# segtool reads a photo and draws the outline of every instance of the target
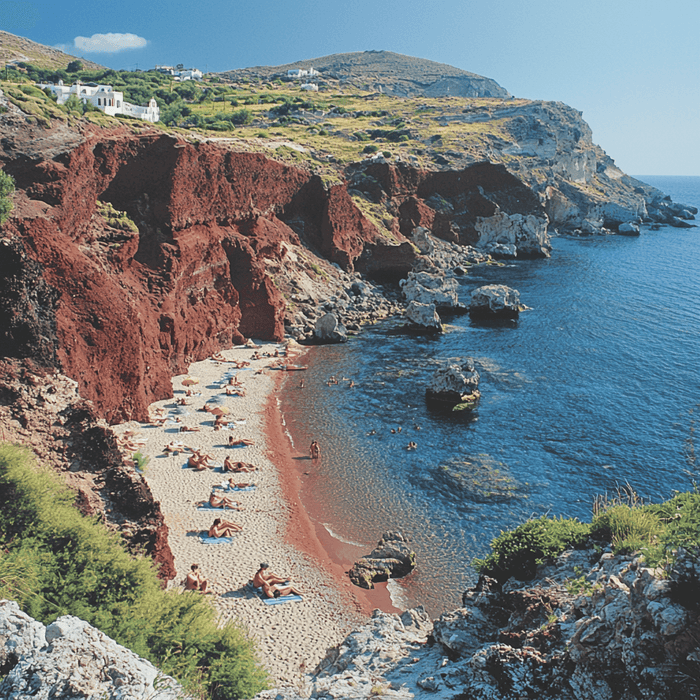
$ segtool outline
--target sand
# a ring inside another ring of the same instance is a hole
[[[323,551],[304,512],[293,497],[295,475],[278,473],[285,459],[275,459],[290,447],[278,443],[285,441],[273,400],[282,372],[273,368],[280,360],[272,355],[284,352],[284,345],[267,344],[257,347],[242,346],[220,353],[227,359],[250,362],[250,366],[237,371],[233,364],[207,360],[190,365],[188,376],[200,379],[195,387],[182,386],[185,375],[172,378],[174,398],[151,405],[151,416],[184,408],[179,424],[169,421],[159,427],[132,422],[113,427],[122,438],[129,430],[137,434],[130,438],[150,460],[145,469],[145,477],[155,499],[160,502],[168,530],[178,576],[169,585],[179,589],[192,563],[198,563],[214,594],[210,596],[222,620],[237,619],[257,645],[262,661],[276,684],[295,684],[303,671],[313,669],[329,647],[334,646],[365,619],[373,604],[349,584],[338,564],[323,560]],[[273,572],[290,578],[303,594],[303,600],[269,607],[247,586],[261,562],[268,562]],[[226,457],[255,465],[259,470],[246,474],[228,474],[218,469],[199,472],[185,467],[189,453],[169,454],[162,450],[170,442],[180,442],[211,455],[220,465]],[[254,482],[255,489],[228,494],[241,503],[242,511],[200,510],[195,504],[208,499],[213,485],[225,482],[231,475],[239,482]],[[203,544],[198,535],[209,529],[216,516],[239,523],[244,529],[228,544]],[[213,430],[214,415],[198,410],[213,396],[230,409],[229,419],[236,424],[232,429]],[[225,396],[224,385],[214,384],[235,374],[245,390],[245,396]],[[185,407],[178,407],[176,400],[185,396],[187,388],[202,392]],[[228,448],[228,436],[252,440],[254,445]],[[180,425],[199,428],[199,432],[180,432]],[[290,349],[290,363],[299,362]],[[270,445],[269,432],[277,444]],[[265,424],[271,421],[274,431]]]

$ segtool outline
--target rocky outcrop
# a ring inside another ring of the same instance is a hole
[[[463,409],[472,410],[477,406],[481,394],[478,389],[480,377],[471,358],[465,358],[458,363],[451,363],[438,368],[433,374],[426,390],[426,398],[429,404],[453,408],[458,406]]]
[[[421,304],[433,304],[436,308],[463,308],[458,299],[459,283],[453,278],[447,277],[442,273],[433,274],[423,271],[409,273],[406,279],[401,281],[400,286],[407,302],[417,302]]]
[[[452,700],[463,697],[475,700],[517,700],[521,698],[550,698],[554,700],[612,700],[616,698],[651,698],[667,700],[690,700],[700,693],[700,655],[696,644],[700,621],[693,596],[688,597],[685,607],[674,593],[674,581],[664,578],[661,572],[646,568],[638,558],[591,550],[569,550],[553,562],[538,567],[534,579],[525,583],[510,579],[502,585],[485,576],[463,594],[463,607],[443,615],[431,624],[421,609],[411,610],[400,616],[376,612],[370,622],[329,652],[315,671],[304,679],[305,698],[369,698],[381,695],[402,700]],[[259,697],[297,700],[297,690],[279,689]]]
[[[46,627],[21,611],[15,602],[4,600],[0,602],[0,667],[5,675],[0,685],[0,696],[4,698],[32,698],[39,700],[69,697],[74,700],[90,700],[101,697],[117,700],[146,700],[152,698],[163,700],[181,700],[189,697],[175,679],[162,673],[148,661],[137,656],[82,620],[67,614]]]
[[[508,319],[517,318],[523,308],[520,303],[519,292],[504,285],[485,285],[472,291],[469,311],[471,318],[479,318]]]
[[[314,331],[314,338],[317,343],[322,344],[333,344],[347,341],[347,334],[345,328],[338,321],[338,319],[334,313],[329,312],[317,320]]]
[[[547,218],[542,216],[515,214],[509,215],[501,211],[496,211],[491,217],[478,217],[475,227],[479,235],[478,247],[482,248],[488,252],[501,257],[550,257],[551,247],[547,230]]]
[[[413,300],[408,303],[405,312],[405,317],[408,322],[407,327],[412,330],[436,332],[439,333],[443,332],[442,322],[438,314],[434,303],[423,303]]]
[[[378,543],[377,547],[368,555],[362,557],[348,573],[350,580],[357,586],[368,589],[374,588],[374,583],[386,581],[390,578],[402,578],[411,572],[416,566],[415,553],[408,545],[408,540],[399,532],[386,532]]]
[[[23,361],[0,359],[0,423],[4,440],[29,447],[42,465],[53,468],[76,494],[76,505],[86,515],[102,514],[106,524],[122,536],[126,545],[135,553],[145,553],[153,558],[158,568],[158,574],[165,582],[176,575],[173,555],[168,543],[168,528],[159,504],[155,502],[145,481],[132,465],[127,463],[120,452],[114,434],[97,416],[93,406],[81,398],[75,381],[54,371],[47,371],[29,359]]]

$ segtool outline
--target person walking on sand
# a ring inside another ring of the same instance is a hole
[[[317,441],[313,440],[310,446],[310,453],[311,459],[316,460],[320,458],[320,447]]]
[[[199,570],[199,565],[195,563],[191,565],[191,570],[187,575],[185,579],[185,589],[192,591],[199,591],[203,593],[211,593],[208,590],[208,581]]]

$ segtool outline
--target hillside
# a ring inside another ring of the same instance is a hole
[[[268,80],[279,77],[286,77],[288,70],[313,68],[320,73],[318,79],[321,84],[337,83],[345,87],[403,97],[425,96],[430,97],[452,96],[457,97],[509,97],[509,93],[493,80],[449,65],[386,51],[366,51],[331,55],[273,67],[264,66],[227,71],[217,74],[221,78],[228,80]]]
[[[88,60],[67,54],[57,49],[37,43],[22,37],[14,35],[4,31],[0,31],[0,63],[3,67],[8,64],[20,62],[29,63],[41,68],[58,69],[65,69],[71,61],[79,60],[87,70],[99,70],[105,67]]]

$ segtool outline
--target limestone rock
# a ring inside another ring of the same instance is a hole
[[[456,308],[461,308],[458,296],[459,283],[453,278],[446,278],[443,273],[432,274],[425,271],[409,273],[406,280],[402,280],[400,284],[407,302],[415,301],[424,304],[433,304],[437,307]]]
[[[21,612],[15,602],[3,600],[0,604],[0,657],[8,671],[0,686],[0,697],[15,700],[30,698],[34,700],[49,700],[55,698],[70,698],[74,700],[92,700],[103,697],[118,700],[143,700],[156,697],[160,700],[184,700],[189,697],[174,679],[163,674],[153,665],[117,643],[87,623],[73,616],[63,616],[47,627]]]
[[[551,250],[551,246],[547,229],[547,218],[542,216],[515,214],[509,214],[498,209],[491,217],[478,217],[475,226],[479,236],[478,246],[487,250],[494,245],[516,246],[518,257],[549,257]]]
[[[632,236],[640,236],[640,230],[639,226],[635,223],[631,222],[626,222],[619,225],[618,230],[619,235]]]
[[[314,330],[314,337],[317,342],[323,344],[329,344],[345,342],[347,339],[347,334],[345,328],[340,324],[336,315],[329,312],[319,318],[316,322]]]
[[[399,532],[385,532],[377,546],[370,554],[362,557],[348,573],[351,580],[357,586],[369,589],[374,588],[374,582],[385,581],[391,578],[402,578],[412,571],[416,567],[415,552],[409,547],[407,539]]]
[[[418,226],[412,231],[411,239],[414,244],[419,250],[421,254],[430,256],[434,252],[435,244],[430,234],[430,231],[424,227]]]
[[[520,304],[519,292],[504,285],[485,285],[472,291],[469,312],[472,317],[517,318],[522,308]]]
[[[426,304],[415,301],[411,301],[406,308],[405,315],[406,319],[415,327],[426,330],[442,332],[442,325],[441,320],[436,311],[434,304]]]
[[[428,401],[453,407],[458,404],[469,403],[475,408],[480,396],[478,388],[480,377],[471,358],[466,358],[459,364],[452,363],[437,369],[432,376],[429,385],[426,389],[426,397]]]

